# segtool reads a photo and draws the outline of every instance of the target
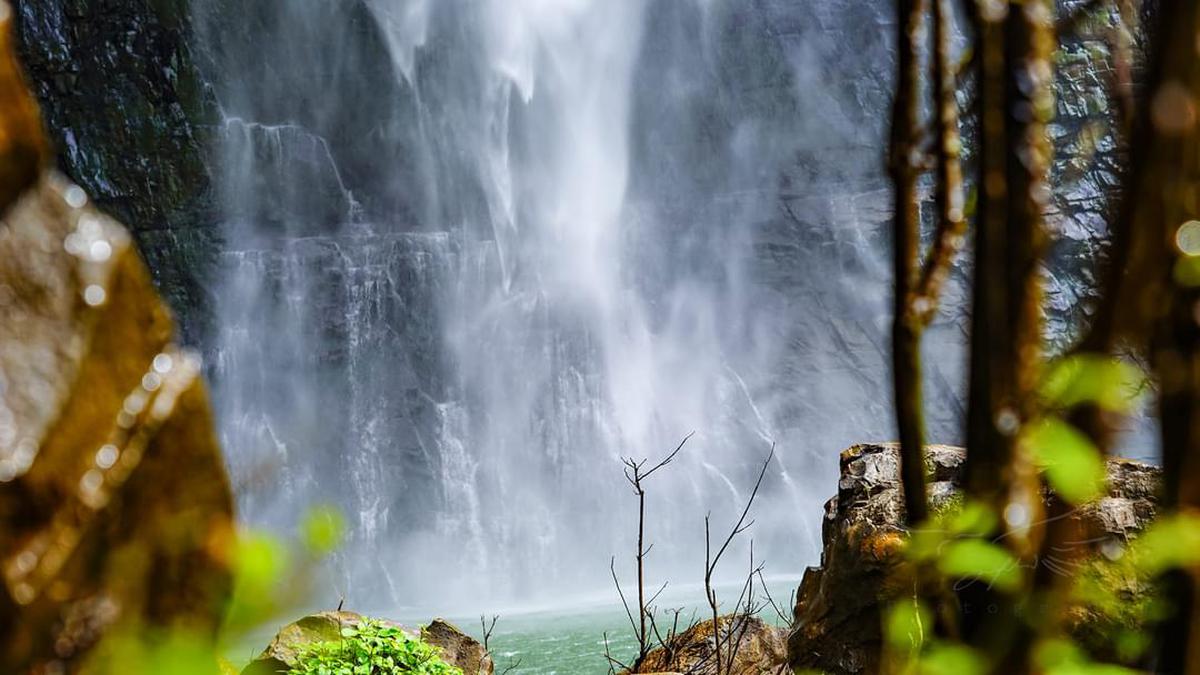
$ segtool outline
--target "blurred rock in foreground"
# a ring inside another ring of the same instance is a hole
[[[231,529],[231,494],[216,441],[197,357],[173,345],[175,327],[125,229],[90,206],[83,190],[47,169],[36,111],[11,51],[11,10],[0,1],[0,221],[0,483],[0,673],[60,673],[85,671],[101,637],[151,626],[166,633],[186,632],[202,644],[214,637],[230,582],[224,551]],[[101,658],[90,665],[91,672],[107,672]]]

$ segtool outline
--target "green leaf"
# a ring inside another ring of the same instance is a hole
[[[1016,590],[1021,584],[1022,572],[1016,559],[1004,547],[979,539],[964,539],[953,542],[946,546],[943,554],[938,560],[938,569],[945,575],[958,578],[977,579],[1005,591]]]
[[[1194,288],[1200,286],[1200,257],[1194,257],[1190,256],[1178,259],[1175,264],[1173,270],[1173,277],[1176,283],[1181,286],[1187,288]]]
[[[906,599],[896,603],[889,608],[884,618],[884,633],[889,647],[905,653],[918,653],[924,643],[926,635],[933,627],[932,612],[917,599]]]
[[[336,549],[341,543],[346,527],[345,519],[337,508],[332,506],[319,506],[311,509],[306,513],[300,527],[301,538],[306,549],[318,556],[326,555]]]
[[[1142,372],[1134,366],[1118,359],[1096,354],[1078,354],[1061,359],[1052,365],[1041,387],[1041,396],[1051,405],[1063,408],[1071,408],[1085,403],[1094,404],[1105,410],[1124,413],[1130,411],[1137,403],[1146,379]]]
[[[290,565],[288,552],[281,542],[272,536],[254,532],[245,532],[240,534],[233,548],[233,567],[234,573],[232,599],[226,615],[226,628],[245,627],[266,619],[281,603],[277,593],[279,581],[287,575]]]
[[[986,505],[976,502],[970,502],[965,504],[952,518],[949,524],[951,532],[958,535],[971,536],[984,536],[994,531],[998,522],[993,510]]]
[[[1200,564],[1200,516],[1176,515],[1168,517],[1161,517],[1156,521],[1134,542],[1134,554],[1140,565],[1140,571],[1151,578],[1169,569],[1190,567]]]
[[[1088,437],[1074,427],[1058,419],[1048,418],[1037,423],[1029,430],[1027,440],[1032,450],[1036,461],[1056,493],[1069,503],[1079,506],[1104,494],[1107,478],[1106,466],[1097,449]]]
[[[961,645],[945,644],[940,644],[932,647],[927,654],[921,659],[920,670],[921,675],[982,675],[987,672],[987,661],[980,654],[969,648]]]

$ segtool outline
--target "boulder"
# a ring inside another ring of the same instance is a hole
[[[786,629],[771,625],[758,618],[728,615],[720,618],[721,634],[731,631],[739,637],[737,651],[732,670],[732,675],[758,675],[787,672]],[[668,675],[672,673],[687,673],[691,675],[716,675],[718,671],[714,657],[713,620],[708,620],[697,624],[676,636],[666,647],[653,650],[638,670],[642,674]],[[722,653],[722,659],[727,658],[727,653]]]
[[[51,171],[38,132],[37,109],[24,86],[12,49],[12,10],[0,0],[0,238],[0,571],[0,673],[104,671],[102,639],[144,633],[148,624],[165,633],[187,632],[201,648],[214,645],[232,579],[226,547],[232,532],[232,496],[213,426],[198,356],[178,345],[175,324],[126,228],[96,208],[84,190]]]
[[[892,573],[902,558],[900,552],[906,533],[903,523],[904,511],[898,476],[899,460],[897,444],[862,444],[842,452],[838,494],[826,503],[822,534],[823,548],[820,566],[807,569],[798,590],[792,627],[788,640],[789,663],[798,670],[811,669],[829,673],[878,673],[881,644],[881,608],[900,595]],[[1113,459],[1108,462],[1108,495],[1074,513],[1085,534],[1092,557],[1087,564],[1092,567],[1105,549],[1144,529],[1154,516],[1161,469],[1131,460]],[[925,459],[931,505],[934,512],[960,504],[965,454],[963,449],[933,444],[927,447]],[[1096,616],[1082,610],[1070,612],[1071,630],[1087,645],[1087,635],[1096,633]],[[1146,590],[1132,585],[1128,590],[1131,600]]]
[[[421,636],[424,641],[440,648],[446,661],[461,668],[468,675],[476,673],[483,675],[492,673],[494,669],[493,660],[483,645],[443,619],[437,618],[421,630]]]
[[[322,612],[306,616],[282,628],[262,653],[243,669],[242,675],[276,675],[287,672],[295,664],[303,648],[314,643],[340,640],[342,627],[358,625],[365,617],[354,612],[338,610]],[[494,668],[493,660],[481,644],[448,622],[439,618],[417,631],[386,620],[379,620],[385,624],[399,628],[408,634],[440,648],[446,662],[463,670],[464,675],[492,675]]]

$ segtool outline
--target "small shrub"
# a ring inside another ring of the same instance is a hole
[[[299,655],[296,665],[291,668],[288,675],[463,675],[462,670],[443,661],[439,649],[396,628],[371,619],[365,619],[357,625],[342,627],[342,640],[317,643],[304,648]]]

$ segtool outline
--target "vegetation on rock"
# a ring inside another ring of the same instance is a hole
[[[355,625],[342,627],[340,640],[314,643],[301,649],[296,664],[287,671],[290,675],[464,675],[462,670],[445,662],[441,657],[440,649],[406,633],[398,627],[373,619],[365,619]]]

